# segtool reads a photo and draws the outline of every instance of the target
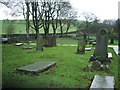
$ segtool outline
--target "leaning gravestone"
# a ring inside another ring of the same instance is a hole
[[[28,65],[21,67],[17,68],[17,71],[25,72],[26,73],[38,73],[43,71],[56,64],[55,62],[47,62],[43,61],[45,62],[39,61],[41,62],[38,62]]]
[[[92,60],[93,64],[97,59],[101,64],[104,64],[104,66],[108,64],[110,61],[108,57],[108,52],[107,48],[108,44],[107,46],[108,40],[108,31],[106,29],[102,29],[98,32],[97,37],[96,46],[93,56],[91,56],[90,61],[91,62]]]
[[[80,54],[84,54],[85,52],[85,45],[86,43],[84,39],[81,39],[78,41],[77,52],[75,53]]]

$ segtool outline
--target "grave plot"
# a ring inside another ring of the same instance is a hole
[[[38,73],[43,71],[47,69],[56,64],[55,62],[47,62],[41,61],[39,62],[38,62],[25,66],[17,68],[17,71],[19,71],[27,73]]]
[[[111,90],[111,89],[114,90],[115,80],[114,82],[114,77],[112,76],[107,76],[95,75],[95,76],[91,85],[90,90],[94,90],[96,87],[98,89],[99,87],[100,90],[105,88],[109,89],[108,88]]]

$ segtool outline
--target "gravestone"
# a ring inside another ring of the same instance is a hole
[[[90,90],[97,90],[95,89],[100,90],[105,90],[103,89],[108,90],[106,89],[110,90],[114,90],[115,81],[113,76],[107,76],[95,75],[95,76],[92,83],[90,87]]]
[[[56,46],[56,37],[51,35],[48,35],[44,37],[44,46],[47,47],[51,47]]]
[[[91,62],[92,60],[92,62],[97,60],[102,64],[106,64],[110,63],[110,59],[108,57],[108,49],[107,51],[108,44],[107,46],[108,42],[108,31],[105,29],[101,29],[97,34],[96,45],[95,50],[93,56],[91,56],[90,61]]]
[[[56,64],[55,62],[47,62],[43,61],[45,62],[39,61],[41,62],[38,62],[28,65],[21,67],[20,67],[15,70],[19,71],[27,73],[27,72],[30,73],[38,73],[43,71]]]
[[[85,47],[86,41],[84,39],[80,39],[78,42],[77,51],[76,53],[79,54],[84,54],[85,52]]]
[[[41,35],[37,35],[37,41],[36,46],[36,50],[41,51],[43,51],[43,37]]]

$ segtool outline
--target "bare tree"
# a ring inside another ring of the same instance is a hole
[[[21,7],[23,11],[23,15],[26,22],[26,28],[27,40],[29,40],[29,35],[30,23],[30,2],[29,2],[26,0],[24,1],[26,2],[22,3],[22,7]]]
[[[39,33],[39,29],[42,28],[43,25],[41,20],[42,20],[43,13],[41,7],[40,8],[40,3],[36,1],[35,2],[31,2],[31,7],[32,7],[30,12],[32,16],[33,25],[34,26],[30,25],[36,32],[37,37],[37,41],[36,50],[43,51],[43,46],[42,37]]]
[[[61,36],[63,36],[63,28],[65,25],[67,20],[65,19],[68,19],[68,15],[69,9],[73,8],[72,7],[70,3],[68,2],[61,2],[59,3],[59,7],[60,11],[59,9],[59,15],[58,19],[60,19],[58,21],[60,26]],[[69,25],[68,24],[68,26],[69,26]]]
[[[85,31],[86,31],[88,35],[88,39],[87,42],[89,39],[89,32],[88,28],[93,21],[96,21],[94,20],[98,18],[92,13],[90,12],[83,12],[82,15],[85,20]]]

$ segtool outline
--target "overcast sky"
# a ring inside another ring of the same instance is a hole
[[[118,17],[118,4],[119,0],[69,0],[73,6],[79,13],[79,14],[83,12],[84,11],[88,11],[94,13],[98,18],[102,20],[107,19],[117,19]],[[7,19],[12,19],[9,14],[10,10],[8,9],[4,6],[0,4],[0,9],[1,7],[0,12],[0,19],[5,19],[9,18]],[[21,19],[24,17],[21,16],[16,18]],[[16,19],[15,17],[14,19]]]

